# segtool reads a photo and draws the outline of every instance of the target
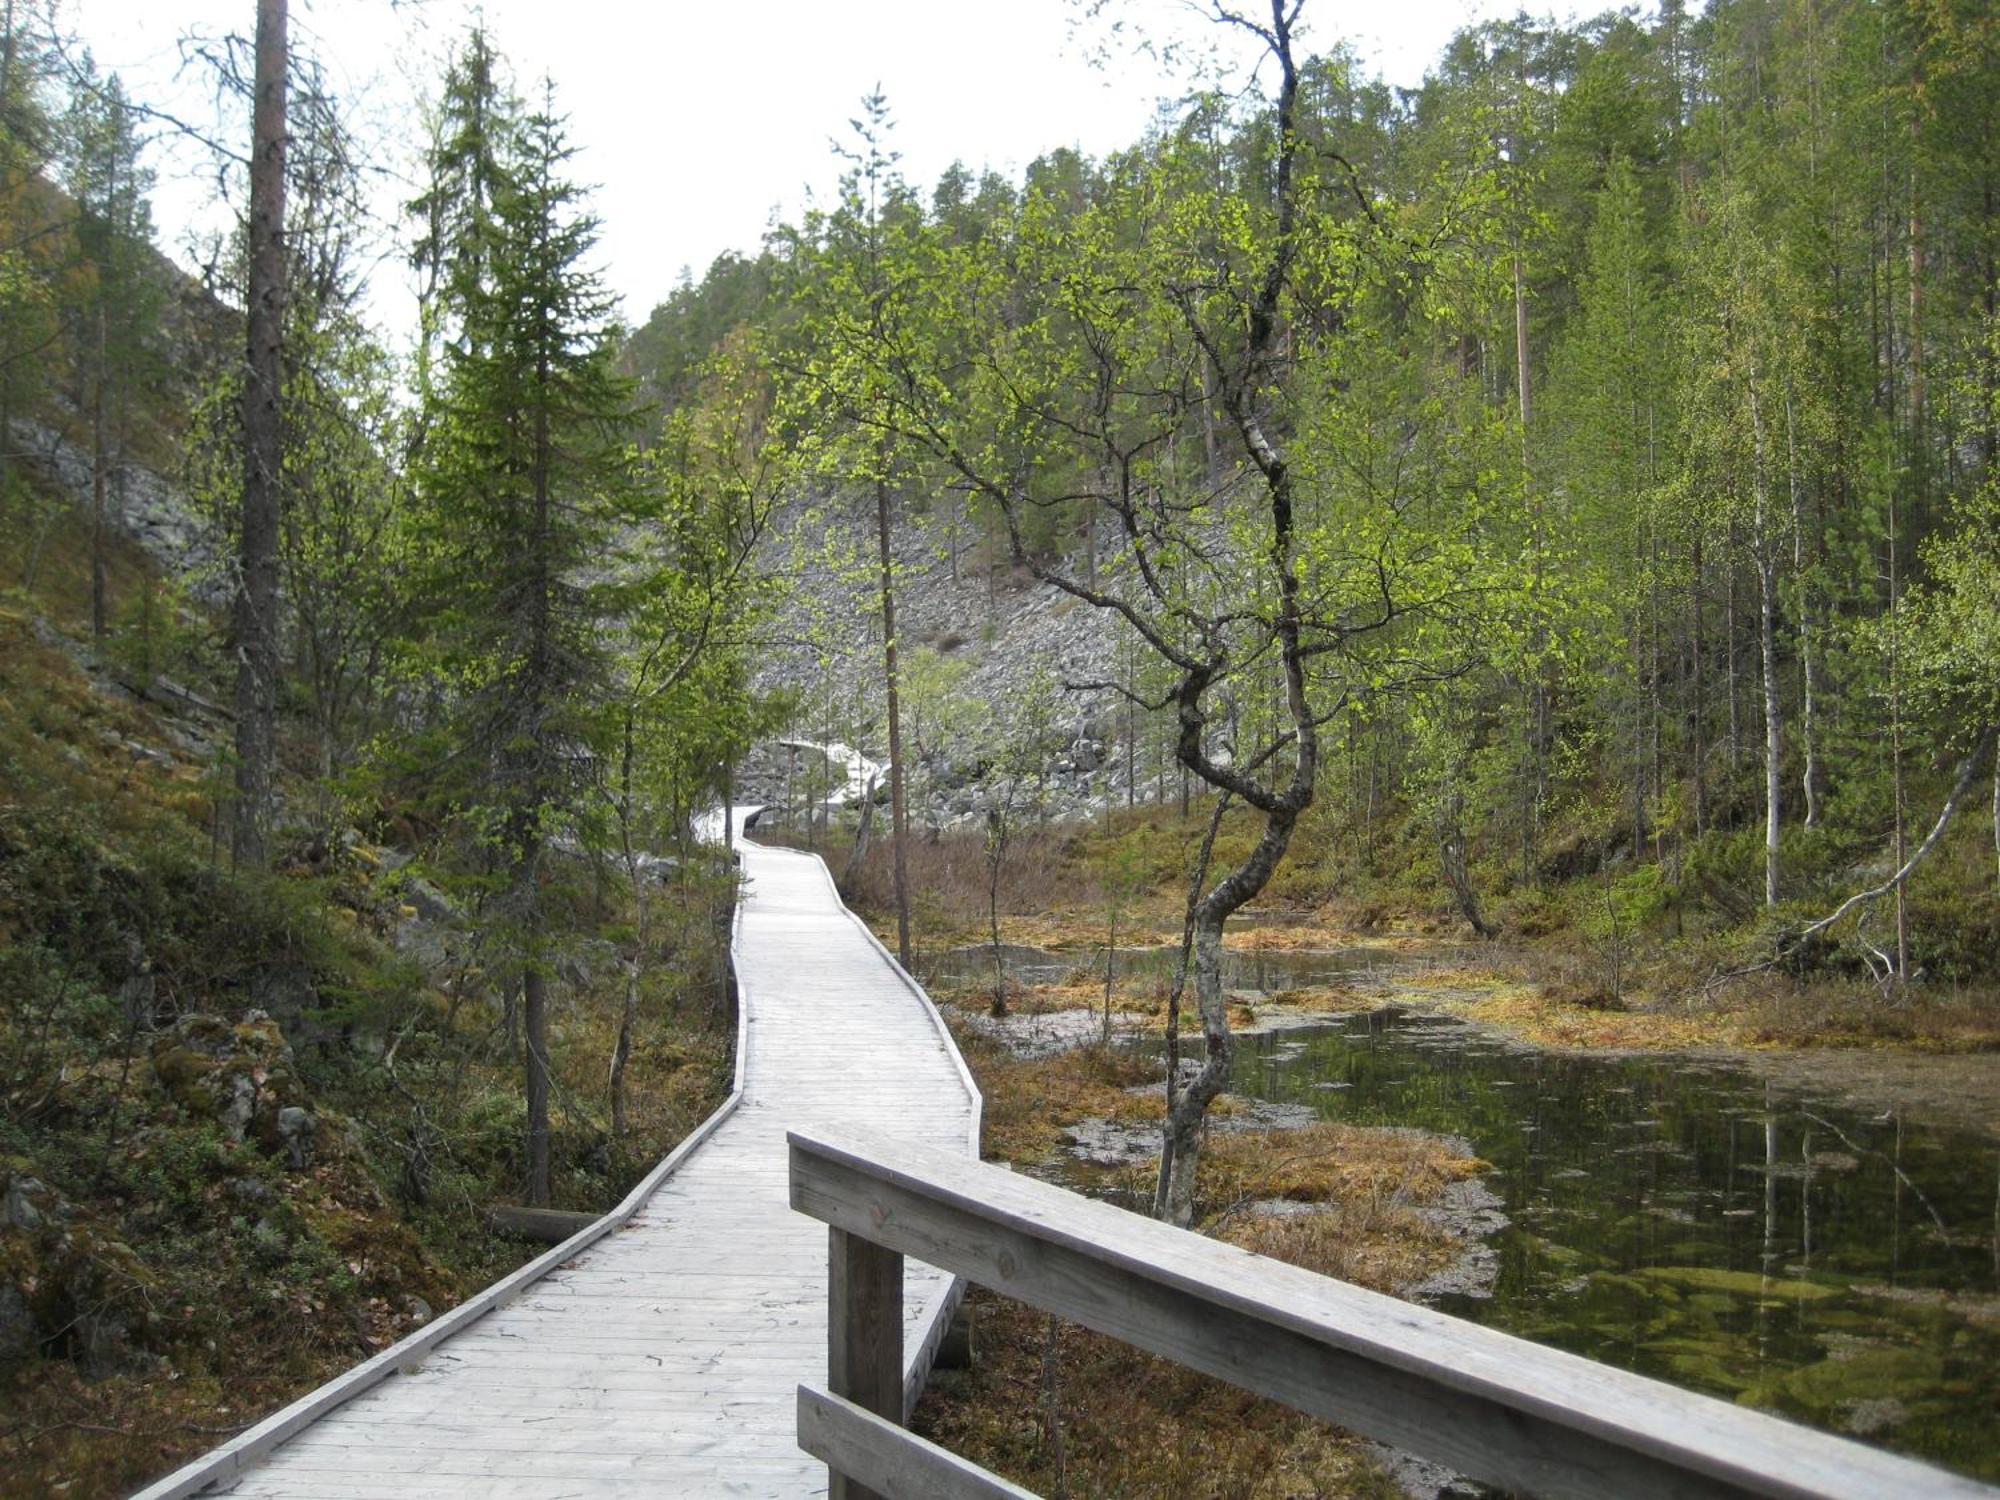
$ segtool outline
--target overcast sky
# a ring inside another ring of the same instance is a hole
[[[1171,85],[1153,64],[1124,53],[1105,66],[1090,65],[1088,38],[1073,34],[1078,8],[1066,0],[778,0],[732,5],[710,0],[487,0],[482,12],[523,93],[551,76],[603,228],[599,260],[630,321],[642,321],[687,266],[697,278],[723,250],[754,250],[773,215],[794,217],[810,192],[826,195],[840,172],[828,142],[846,135],[859,98],[880,83],[890,102],[905,177],[927,187],[954,158],[1014,175],[1038,154],[1068,144],[1097,155],[1134,141]],[[466,0],[292,0],[294,46],[323,60],[337,89],[358,105],[357,126],[381,175],[381,248],[372,286],[378,318],[394,325],[407,319],[409,293],[393,222],[397,205],[411,194],[417,136],[412,100],[434,89],[444,53],[475,14]],[[184,38],[247,34],[254,26],[254,0],[65,0],[64,16],[135,96],[213,121],[213,92],[198,67],[180,67]],[[1414,85],[1451,34],[1470,21],[1517,11],[1519,0],[1399,0],[1393,5],[1315,2],[1306,11],[1314,51],[1344,35],[1394,83]],[[155,218],[167,249],[177,250],[189,227],[221,222],[209,208],[215,169],[201,151],[162,138],[153,149]],[[1176,0],[1137,0],[1123,13],[1171,27],[1188,9]]]

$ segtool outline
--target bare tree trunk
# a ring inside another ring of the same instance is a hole
[[[106,312],[103,303],[103,290],[100,283],[96,319],[96,364],[92,405],[91,622],[93,639],[102,642],[107,630],[107,500],[106,485],[107,451],[105,409],[107,346]]]
[[[1060,1398],[1060,1322],[1053,1314],[1046,1320],[1041,1371],[1041,1408],[1043,1449],[1052,1475],[1051,1500],[1068,1500],[1066,1460]]]
[[[545,965],[543,922],[540,906],[540,838],[532,832],[524,836],[515,876],[515,900],[522,925],[523,964],[521,978],[525,1040],[526,1164],[525,1196],[529,1206],[544,1207],[550,1202],[550,1129],[549,1118],[550,1072],[548,1034],[548,984]]]
[[[1521,450],[1524,469],[1528,463],[1528,432],[1532,415],[1532,403],[1528,345],[1527,316],[1522,258],[1517,248],[1513,258],[1513,286],[1517,367],[1518,408],[1521,425]]]
[[[608,1081],[613,1140],[623,1140],[627,1130],[625,1079],[633,1044],[641,972],[649,951],[649,902],[633,829],[633,770],[636,757],[635,728],[631,709],[625,716],[620,775],[620,795],[616,810],[623,856],[632,892],[635,921],[633,951],[627,962],[619,1026],[610,1063]],[[725,797],[725,825],[729,815]]]
[[[985,851],[988,870],[988,908],[994,983],[990,1008],[995,1017],[1006,1014],[1008,987],[1004,964],[1001,933],[997,915],[998,891],[1009,837],[1008,808],[1004,805],[987,809]]]
[[[1804,823],[1809,829],[1819,826],[1822,777],[1818,751],[1817,692],[1812,583],[1807,571],[1794,412],[1792,396],[1788,390],[1785,403],[1790,501],[1791,505],[1794,573],[1798,592],[1798,626],[1802,690],[1800,728],[1804,761],[1802,788],[1805,804]]]
[[[1136,805],[1136,762],[1135,758],[1137,726],[1136,686],[1132,653],[1134,649],[1129,639],[1125,643],[1126,656],[1125,667],[1125,764],[1128,812]]]
[[[1663,655],[1661,645],[1661,617],[1658,576],[1659,566],[1657,542],[1649,542],[1648,573],[1648,727],[1649,777],[1654,807],[1653,822],[1656,847],[1664,834],[1658,809],[1663,805],[1665,768],[1662,723],[1664,715],[1662,696]]]
[[[1705,833],[1707,825],[1706,731],[1707,691],[1703,549],[1698,529],[1693,542],[1691,563],[1692,671],[1691,760],[1693,775],[1695,831],[1698,838]]]
[[[1889,680],[1894,836],[1894,859],[1899,868],[1905,866],[1906,816],[1901,689],[1899,522],[1897,496],[1892,492],[1889,505],[1888,565],[1890,645]],[[1908,975],[1908,915],[1905,885],[1899,880],[1894,889],[1896,938],[1895,975],[1899,981]]]
[[[848,883],[865,858],[871,846],[875,813],[875,797],[877,784],[872,777],[865,784],[858,820],[855,839],[842,872],[841,881],[843,885]]]
[[[1463,827],[1463,793],[1455,783],[1442,799],[1437,826],[1441,867],[1444,879],[1462,914],[1482,939],[1491,939],[1498,933],[1484,918],[1467,866],[1465,833]]]
[[[625,979],[618,1030],[609,1067],[608,1082],[611,1118],[611,1134],[614,1141],[623,1139],[627,1131],[625,1079],[632,1051],[642,959],[636,955],[625,963]],[[635,945],[640,955],[644,954],[643,907],[640,921],[641,933]]]
[[[1218,476],[1218,450],[1214,403],[1213,368],[1205,358],[1202,363],[1202,418],[1204,465],[1204,474],[1212,485]]]
[[[1765,734],[1765,905],[1774,907],[1779,900],[1780,864],[1782,722],[1776,644],[1776,607],[1775,548],[1770,532],[1769,484],[1766,469],[1766,432],[1754,369],[1751,376],[1750,392],[1754,453],[1755,535],[1753,539],[1759,590],[1759,635]]]
[[[1210,899],[1197,903],[1194,929],[1193,960],[1197,1005],[1207,1049],[1203,1064],[1186,1086],[1175,1092],[1165,1125],[1161,1174],[1155,1210],[1160,1218],[1185,1228],[1192,1223],[1201,1131],[1208,1106],[1226,1085],[1235,1048],[1220,980],[1221,916]]]
[[[948,574],[950,582],[956,585],[959,581],[959,558],[962,541],[961,532],[967,501],[961,499],[951,513],[946,529],[948,556]]]
[[[1724,615],[1725,676],[1728,699],[1728,764],[1731,775],[1730,802],[1733,806],[1735,799],[1735,777],[1741,766],[1743,747],[1741,701],[1738,659],[1738,542],[1735,518],[1733,512],[1728,522],[1725,544],[1724,571]]]
[[[1917,175],[1915,145],[1913,140],[1907,249],[1909,286],[1908,293],[1909,388],[1908,410],[1913,510],[1911,534],[1922,537],[1928,520],[1928,457],[1925,445],[1927,411],[1926,371],[1922,290],[1925,259],[1921,190]],[[1915,114],[1909,124],[1913,136],[1917,130]]]
[[[999,564],[999,551],[992,514],[989,510],[983,518],[986,584],[987,619],[990,624],[997,618],[997,585]]]
[[[1094,588],[1097,583],[1099,564],[1099,546],[1098,529],[1094,510],[1087,507],[1084,528],[1085,555],[1086,559],[1085,574],[1087,586]]]
[[[1111,1041],[1111,1021],[1117,947],[1117,896],[1114,894],[1108,922],[1101,1038],[1101,1045],[1108,1048]]]
[[[248,250],[248,355],[244,396],[245,459],[234,628],[237,659],[236,801],[232,829],[232,855],[239,866],[256,869],[265,865],[274,773],[278,652],[278,547],[282,434],[282,334],[285,293],[284,229],[287,35],[287,0],[258,0]]]
[[[890,785],[893,874],[897,916],[898,960],[907,970],[912,963],[906,853],[907,809],[900,723],[898,646],[895,617],[895,597],[891,548],[889,487],[885,478],[876,479],[876,501],[881,601],[884,635],[884,662]]]

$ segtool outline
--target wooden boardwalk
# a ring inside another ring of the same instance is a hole
[[[143,1500],[228,1488],[231,1495],[320,1500],[419,1500],[423,1497],[805,1496],[825,1493],[826,1469],[795,1446],[795,1387],[826,1373],[827,1228],[788,1208],[786,1129],[858,1126],[976,1157],[978,1095],[930,1002],[840,903],[817,857],[740,844],[749,881],[735,936],[740,1005],[737,1091],[699,1135],[643,1184],[631,1217],[585,1246],[582,1235],[494,1290],[489,1311],[474,1303],[145,1492]],[[920,1382],[957,1300],[952,1279],[912,1262],[905,1281],[905,1347],[912,1382]]]

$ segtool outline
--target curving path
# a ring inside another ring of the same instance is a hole
[[[610,1217],[436,1324],[141,1494],[155,1500],[227,1487],[232,1495],[326,1500],[429,1500],[433,1497],[805,1496],[825,1493],[827,1471],[794,1444],[795,1385],[825,1379],[826,1227],[788,1209],[786,1129],[856,1124],[976,1156],[979,1097],[930,1002],[838,900],[823,862],[812,856],[739,842],[748,882],[734,939],[740,998],[737,1093]],[[957,1287],[943,1274],[911,1262],[906,1273],[906,1357],[914,1393],[956,1303]]]

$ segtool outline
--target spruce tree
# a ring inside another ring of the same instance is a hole
[[[448,703],[437,767],[456,806],[476,830],[506,893],[502,915],[517,960],[526,1034],[527,1200],[545,1205],[549,1195],[548,929],[543,890],[552,840],[579,820],[601,742],[608,665],[605,628],[611,588],[600,569],[620,523],[637,509],[629,441],[635,415],[630,382],[614,373],[612,301],[583,261],[594,241],[596,223],[580,206],[580,191],[561,174],[570,156],[559,122],[546,109],[519,122],[487,215],[466,216],[445,251],[445,285],[460,336],[443,344],[417,470],[429,660]]]

